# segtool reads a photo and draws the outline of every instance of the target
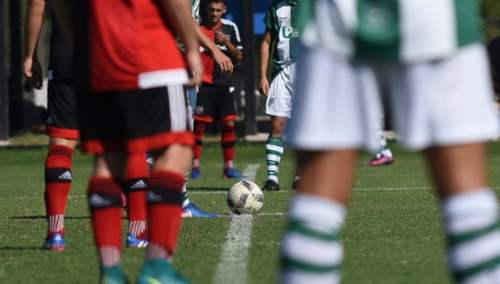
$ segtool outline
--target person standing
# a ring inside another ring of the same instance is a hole
[[[498,283],[500,272],[500,238],[498,201],[488,182],[486,142],[498,135],[498,115],[494,101],[485,48],[481,42],[481,25],[478,1],[431,1],[356,0],[342,1],[317,0],[305,2],[302,21],[304,28],[297,67],[297,84],[293,111],[288,130],[289,143],[304,160],[298,191],[291,201],[288,214],[288,225],[282,241],[281,258],[281,283],[340,283],[343,252],[341,233],[345,222],[347,204],[350,196],[359,148],[376,149],[380,146],[373,121],[378,121],[381,113],[378,79],[388,79],[391,87],[389,97],[392,107],[395,129],[406,147],[422,151],[426,158],[440,203],[447,246],[448,267],[453,279],[459,283]]]
[[[198,94],[194,120],[194,131],[196,139],[196,143],[194,147],[194,152],[193,167],[191,173],[191,178],[196,179],[201,178],[200,162],[203,144],[203,139],[207,126],[217,118],[221,120],[221,146],[223,150],[224,166],[222,175],[226,178],[233,178],[240,179],[241,175],[234,165],[236,134],[236,127],[235,122],[237,118],[235,103],[235,97],[237,86],[233,73],[223,72],[210,55],[203,51],[202,56],[205,71],[203,75],[203,83],[199,90]],[[228,8],[224,0],[208,0],[202,5],[201,30],[208,38],[212,39],[225,54],[232,59],[234,65],[238,64],[243,58],[242,47],[239,30],[235,23],[222,18]]]

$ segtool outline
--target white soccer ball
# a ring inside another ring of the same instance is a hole
[[[245,180],[238,182],[231,187],[228,193],[227,198],[227,202],[230,209],[234,214],[249,214],[258,212],[262,208],[264,201],[264,195],[261,189],[253,182]]]

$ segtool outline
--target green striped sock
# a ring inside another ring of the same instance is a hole
[[[447,235],[448,253],[448,260],[451,271],[457,283],[496,283],[500,274],[500,232],[498,214],[498,206],[495,195],[488,189],[484,190],[456,195],[449,198],[443,205],[443,211]]]
[[[281,254],[282,283],[340,283],[340,269],[343,253],[343,249],[340,234],[345,218],[345,209],[343,205],[332,201],[316,197],[304,195],[297,195],[292,202],[289,213],[289,220],[285,235],[283,239]]]
[[[278,183],[278,176],[280,161],[282,156],[284,152],[284,146],[282,138],[275,138],[269,137],[266,142],[266,160],[267,168],[268,180],[272,180]]]

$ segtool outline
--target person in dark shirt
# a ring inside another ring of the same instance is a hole
[[[236,140],[235,127],[235,120],[237,119],[235,103],[235,98],[237,82],[233,73],[223,72],[213,59],[208,53],[202,52],[202,58],[204,69],[204,73],[202,79],[203,83],[199,90],[195,112],[195,116],[194,131],[196,140],[191,178],[196,179],[201,177],[200,164],[200,160],[202,152],[202,142],[207,125],[214,122],[215,117],[221,121],[221,145],[223,149],[224,163],[223,176],[227,178],[241,178],[239,171],[234,166],[233,162],[235,154],[235,150],[234,145]],[[201,30],[208,38],[212,39],[225,54],[232,59],[233,65],[237,68],[239,63],[243,57],[240,35],[237,25],[231,21],[222,18],[225,13],[227,8],[224,0],[208,0],[202,5],[201,26]]]

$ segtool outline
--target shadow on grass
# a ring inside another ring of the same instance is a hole
[[[229,191],[229,187],[205,186],[201,185],[203,186],[188,186],[188,193],[191,192],[202,192],[211,191],[215,192],[220,191]]]
[[[17,247],[11,246],[3,246],[5,247],[0,247],[0,251],[41,251],[46,250],[41,247],[42,246],[37,247],[29,246],[24,247],[22,246]]]

